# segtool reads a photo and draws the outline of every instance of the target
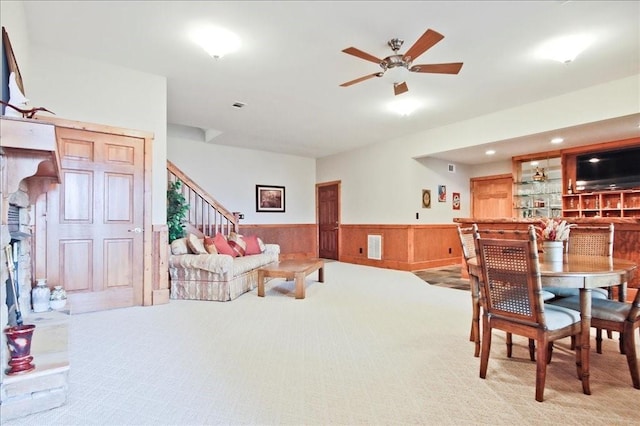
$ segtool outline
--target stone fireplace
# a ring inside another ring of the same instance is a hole
[[[5,245],[3,240],[3,246],[11,255],[11,259],[14,264],[14,278],[17,291],[14,296],[12,286],[6,285],[7,296],[6,301],[8,312],[8,323],[13,324],[16,320],[16,307],[15,299],[16,295],[22,308],[21,315],[23,319],[28,318],[29,314],[31,284],[33,280],[32,271],[32,242],[31,207],[29,203],[28,195],[25,191],[25,185],[16,192],[9,196],[8,217],[7,225],[9,243]],[[7,252],[3,252],[3,266],[7,266]]]
[[[31,353],[34,357],[35,370],[14,376],[5,375],[9,357],[5,334],[1,334],[0,359],[0,400],[3,416],[6,420],[57,407],[65,403],[67,395],[68,358],[67,315],[55,311],[35,314],[31,308],[31,288],[35,278],[33,274],[34,233],[34,214],[36,200],[54,184],[60,183],[59,160],[54,125],[34,119],[26,119],[2,116],[0,120],[0,213],[0,325],[4,328],[16,324],[17,314],[13,287],[17,288],[16,293],[23,323],[36,325],[31,346]],[[13,260],[13,274],[9,269],[9,259]]]

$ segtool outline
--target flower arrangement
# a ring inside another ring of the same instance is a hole
[[[537,227],[539,237],[545,241],[566,241],[569,237],[570,228],[574,227],[574,224],[568,224],[565,220],[561,220],[552,218],[545,218],[541,220],[541,226]]]

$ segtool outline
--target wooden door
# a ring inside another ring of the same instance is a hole
[[[133,137],[58,127],[57,131],[58,147],[60,151],[62,184],[47,193],[46,214],[46,275],[49,282],[61,285],[66,289],[70,306],[73,313],[92,311],[143,304],[144,243],[143,239],[144,219],[144,140]]]
[[[471,179],[472,207],[472,218],[508,218],[512,217],[513,210],[512,206],[513,178],[511,174],[505,175],[491,176]]]
[[[335,183],[317,185],[317,198],[318,226],[319,234],[318,238],[319,244],[319,257],[327,259],[339,260],[339,228],[340,206],[340,183]]]

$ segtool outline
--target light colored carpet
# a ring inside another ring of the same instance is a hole
[[[469,341],[470,293],[428,285],[411,273],[333,262],[325,264],[325,283],[316,283],[317,273],[308,276],[305,300],[294,300],[294,283],[275,279],[268,282],[266,298],[257,297],[256,289],[231,302],[172,301],[167,305],[123,309],[70,316],[70,394],[66,406],[2,424],[11,425],[191,425],[219,424],[298,425],[399,425],[422,424],[455,425],[510,424],[619,425],[639,423],[640,391],[632,388],[625,357],[618,353],[616,340],[606,340],[602,356],[592,352],[591,395],[584,395],[576,376],[573,352],[568,349],[569,341],[557,343],[552,363],[548,366],[545,402],[539,403],[534,400],[535,363],[529,361],[525,340],[515,338],[514,358],[506,359],[503,333],[495,333],[487,379],[478,377],[479,358],[473,358],[473,344]]]

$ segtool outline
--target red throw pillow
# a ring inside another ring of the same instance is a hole
[[[226,239],[223,234],[217,233],[214,239],[214,244],[219,254],[226,254],[236,258],[236,253],[229,245]]]
[[[240,257],[245,255],[246,248],[246,244],[244,241],[243,236],[234,232],[231,232],[228,237],[228,243],[231,248],[236,252],[237,256]]]
[[[210,254],[218,254],[217,250],[215,246],[215,239],[216,238],[212,237],[205,236],[204,241],[204,246],[206,251]]]
[[[262,252],[258,241],[258,237],[254,235],[250,235],[252,236],[244,236],[244,240],[246,244],[245,255],[261,254]]]

